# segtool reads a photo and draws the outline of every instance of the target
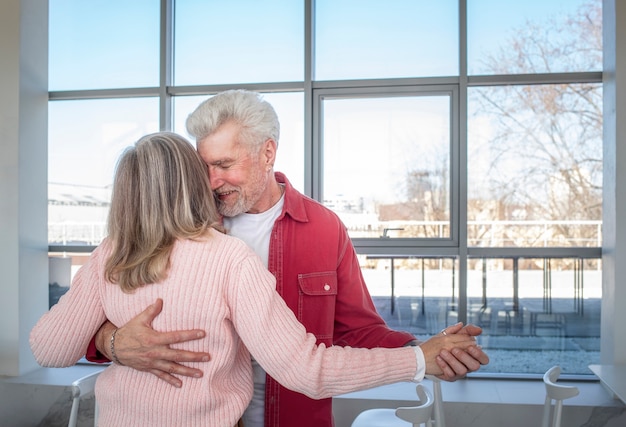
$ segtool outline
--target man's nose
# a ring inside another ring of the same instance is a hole
[[[213,169],[209,168],[209,178],[212,191],[218,188],[222,185],[223,185],[223,181],[221,177],[221,174],[215,169]]]

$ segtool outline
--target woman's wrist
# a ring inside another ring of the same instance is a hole
[[[111,350],[111,338],[113,333],[118,328],[109,321],[103,324],[96,334],[95,344],[98,351],[106,358],[111,361],[113,360],[113,356],[110,354]]]

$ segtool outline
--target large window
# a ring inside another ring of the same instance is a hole
[[[393,96],[390,89],[382,95],[358,96],[344,93],[341,97],[333,97],[334,91],[321,96],[320,117],[322,125],[320,142],[321,154],[323,203],[339,214],[348,227],[351,237],[422,238],[450,238],[451,187],[452,109],[453,89],[448,92],[443,88],[438,92],[423,91],[419,93],[403,90],[400,96]]]
[[[173,60],[174,82],[177,86],[191,85],[257,83],[264,82],[302,81],[304,77],[304,39],[303,18],[304,2],[288,0],[256,1],[222,1],[187,0],[174,2],[174,56]]]
[[[459,70],[458,17],[458,0],[421,1],[409,0],[395,0],[391,2],[372,0],[315,0],[315,61],[313,65],[316,79],[323,80],[442,76],[457,75]]]
[[[113,170],[118,154],[145,133],[168,129],[186,136],[185,119],[201,101],[222,90],[241,87],[261,92],[276,108],[282,125],[276,168],[286,173],[296,188],[334,210],[346,224],[360,258],[362,271],[376,306],[389,325],[424,338],[457,321],[476,323],[485,329],[480,341],[493,361],[476,375],[537,375],[559,362],[566,375],[590,375],[587,364],[599,362],[602,223],[602,17],[601,0],[552,0],[512,3],[505,8],[496,0],[402,1],[300,0],[210,2],[163,0],[89,2],[69,0],[50,3],[49,227],[51,286],[55,299],[88,254],[103,239]]]
[[[144,134],[158,131],[158,99],[154,97],[144,98],[69,100],[49,103],[49,161],[48,172],[49,182],[48,227],[50,244],[98,244],[105,235],[105,223],[116,161],[124,149]]]
[[[470,88],[468,95],[468,240],[468,246],[496,247],[601,247],[602,169],[602,99],[601,84],[558,84],[524,85]]]
[[[109,89],[156,86],[159,80],[159,2],[152,0],[136,0],[131,2],[102,0],[86,2],[70,0],[51,2],[49,9],[49,87],[52,91],[91,89]]]

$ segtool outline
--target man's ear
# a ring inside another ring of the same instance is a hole
[[[273,167],[276,159],[277,145],[276,141],[271,138],[266,141],[262,150],[262,151],[266,165],[273,169]]]

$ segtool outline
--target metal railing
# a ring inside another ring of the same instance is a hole
[[[602,241],[602,221],[468,221],[468,246],[473,247],[601,247]],[[352,237],[382,237],[390,239],[409,237],[425,237],[435,239],[441,239],[450,238],[445,234],[450,224],[446,221],[406,221],[400,226],[398,221],[377,224],[375,228],[370,228],[365,236],[362,226],[352,226],[348,222],[346,225]],[[97,222],[66,221],[48,223],[48,240],[51,245],[79,245],[94,246],[99,244],[106,235],[106,223],[102,221]],[[426,229],[436,230],[433,235],[423,236],[404,236],[403,231],[411,229]],[[569,228],[575,231],[569,237],[555,230]],[[389,230],[397,230],[389,234]]]

